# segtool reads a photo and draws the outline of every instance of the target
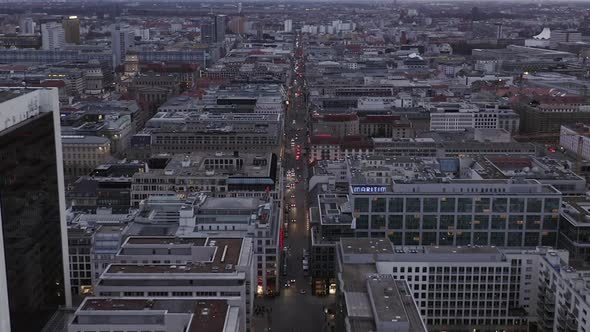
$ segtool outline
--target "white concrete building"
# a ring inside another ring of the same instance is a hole
[[[111,33],[111,46],[113,57],[113,66],[116,67],[122,64],[125,58],[127,50],[134,45],[134,38],[135,34],[133,30],[129,29],[129,27],[125,27],[118,25],[114,25],[110,27]]]
[[[115,258],[115,263],[111,264],[102,274],[95,287],[95,294],[102,297],[126,298],[131,297],[186,298],[201,298],[230,300],[239,308],[242,331],[249,325],[249,318],[252,311],[255,288],[255,279],[252,238],[199,238],[141,237],[129,237],[121,247]]]
[[[42,45],[42,50],[61,50],[65,45],[65,33],[64,29],[62,25],[56,22],[49,22],[41,25]]]
[[[539,286],[538,301],[537,310],[539,330],[543,332],[562,331],[590,331],[590,276],[587,270],[578,271],[574,268],[568,266],[568,261],[557,255],[547,257],[541,261],[539,270],[537,275]]]
[[[508,108],[501,108],[496,105],[484,105],[442,103],[431,105],[430,122],[430,131],[463,131],[467,129],[504,129],[511,133],[517,133],[519,128],[519,117],[515,112]]]
[[[560,128],[560,138],[559,143],[561,147],[575,155],[578,151],[579,148],[581,153],[580,158],[588,160],[590,157],[590,126],[585,124],[581,124],[573,126],[562,125]]]
[[[288,19],[284,21],[284,32],[290,33],[291,31],[292,33],[292,20],[290,19]]]
[[[0,332],[40,330],[61,306],[71,306],[66,217],[66,207],[60,131],[59,101],[57,88],[10,88],[0,88],[0,151],[2,168],[0,186]]]
[[[563,250],[555,250],[543,247],[531,250],[513,249],[499,249],[495,247],[474,246],[454,247],[450,246],[422,247],[409,247],[393,246],[387,240],[349,239],[342,239],[337,247],[339,270],[345,272],[349,266],[364,270],[367,274],[390,275],[395,279],[407,281],[421,315],[431,330],[443,330],[458,326],[466,330],[479,329],[486,331],[502,330],[509,327],[510,331],[528,331],[528,323],[537,321],[538,314],[539,272],[545,266],[545,262],[555,257],[567,260],[568,253]]]

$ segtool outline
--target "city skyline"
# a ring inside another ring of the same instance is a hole
[[[107,1],[0,1],[0,271],[0,332],[345,332],[471,332],[590,331],[590,2],[581,1],[393,1]]]

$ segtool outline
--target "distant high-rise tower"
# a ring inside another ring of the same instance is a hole
[[[238,4],[238,9],[237,7],[238,11],[238,15],[241,15],[242,13],[242,4],[240,1]]]
[[[65,34],[65,42],[72,44],[80,44],[80,21],[77,16],[70,16],[66,19],[62,20],[62,24]]]
[[[61,306],[71,306],[65,210],[65,198],[58,95],[57,89],[1,88],[0,94],[0,199],[0,332],[40,332]]]
[[[134,32],[128,28],[118,25],[112,25],[111,28],[111,45],[113,56],[113,67],[115,68],[123,63],[126,53],[134,44]]]
[[[30,35],[35,33],[35,28],[36,24],[31,17],[27,17],[23,19],[22,19],[19,24],[20,29],[19,32],[20,35]]]
[[[201,30],[201,40],[202,42],[207,44],[211,44],[215,42],[215,37],[214,24],[210,22],[204,22],[206,23],[202,23],[200,28]]]
[[[291,31],[292,33],[292,20],[290,19],[288,19],[284,21],[284,32],[290,33]]]
[[[497,29],[497,38],[498,40],[503,38],[503,34],[502,25],[501,23],[497,23],[496,25]]]
[[[41,25],[42,42],[42,50],[58,50],[62,49],[65,44],[65,33],[62,25],[55,22],[49,22]]]
[[[209,44],[217,43],[221,43],[225,40],[226,22],[226,15],[215,15],[217,16],[212,16],[212,20],[209,22],[205,22],[201,24],[201,42]]]
[[[215,35],[215,42],[220,43],[224,41],[225,40],[226,24],[226,16],[224,15],[216,15],[214,19],[215,30],[214,28]]]

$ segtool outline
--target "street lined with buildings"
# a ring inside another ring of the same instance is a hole
[[[0,250],[0,332],[333,332],[446,331],[461,332],[590,331],[590,98],[590,5],[586,3],[414,3],[410,2],[352,3],[313,2],[243,3],[62,2],[0,2]]]

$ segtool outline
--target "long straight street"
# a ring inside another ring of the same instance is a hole
[[[308,161],[308,125],[309,117],[306,104],[306,98],[302,41],[298,39],[296,43],[295,57],[292,74],[294,79],[289,89],[288,106],[285,119],[285,130],[283,167],[285,171],[285,183],[284,208],[286,228],[282,260],[280,264],[282,289],[280,295],[274,298],[259,299],[254,303],[258,306],[263,306],[263,314],[254,316],[253,331],[271,331],[300,332],[327,331],[327,325],[325,319],[324,308],[334,302],[334,297],[319,297],[311,295],[311,289],[310,278],[306,275],[303,264],[304,252],[308,252],[310,243],[307,195]]]

